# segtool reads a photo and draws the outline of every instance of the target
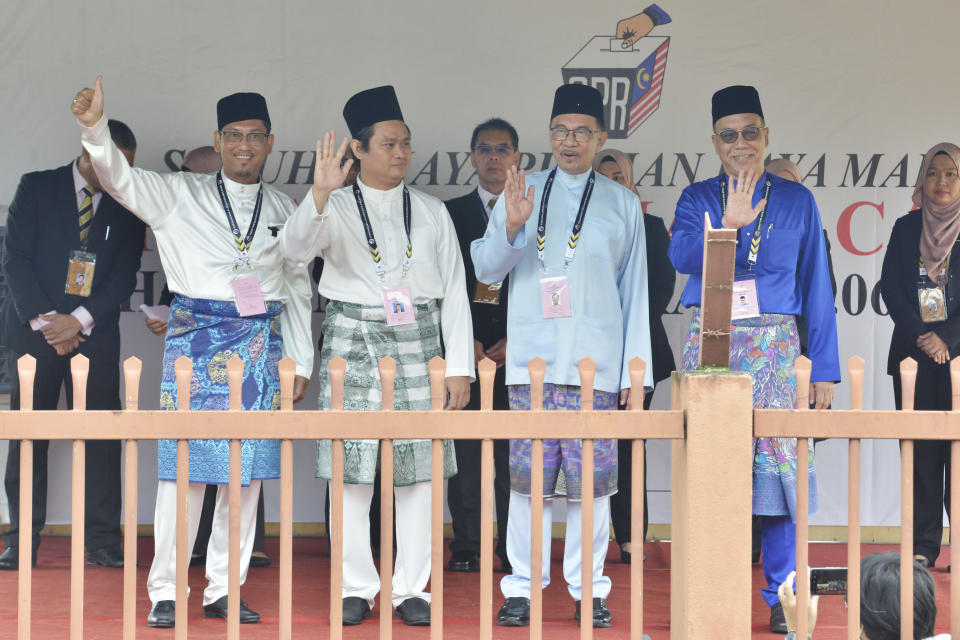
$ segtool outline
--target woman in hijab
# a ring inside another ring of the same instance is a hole
[[[912,357],[918,364],[913,410],[952,410],[949,360],[960,352],[960,250],[954,252],[960,233],[960,147],[950,143],[939,143],[927,151],[913,195],[915,209],[896,221],[884,258],[880,283],[882,296],[894,323],[888,361],[888,374],[893,377],[896,409],[902,408],[899,366],[902,359]],[[944,473],[950,478],[950,441],[915,441],[914,446],[914,555],[925,566],[934,566],[940,551],[943,509],[950,506],[949,484],[944,485]]]
[[[646,363],[652,370],[654,383],[667,379],[675,368],[674,356],[668,341],[662,318],[673,295],[676,279],[676,273],[667,255],[669,237],[662,218],[643,213],[648,267],[648,282],[652,363]],[[619,464],[618,479],[618,493],[611,497],[611,517],[622,563],[630,563],[631,553],[631,510],[632,441],[624,440],[618,443]],[[594,169],[599,173],[619,183],[640,197],[634,184],[632,162],[623,152],[613,149],[604,149],[595,156]],[[646,538],[647,519],[647,501],[644,495],[644,536],[641,540]],[[645,395],[644,409],[649,409],[653,393]]]

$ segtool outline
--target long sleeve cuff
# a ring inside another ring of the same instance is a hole
[[[81,331],[84,335],[89,336],[94,328],[95,324],[93,317],[85,307],[80,305],[70,313],[81,323],[82,327]]]

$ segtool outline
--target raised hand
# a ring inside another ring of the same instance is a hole
[[[324,136],[322,140],[318,140],[317,145],[313,187],[314,191],[329,192],[342,187],[350,168],[354,162],[352,158],[341,166],[342,159],[346,150],[349,138],[345,138],[337,149],[335,130],[330,130]]]
[[[96,124],[102,118],[104,109],[104,97],[102,87],[102,76],[98,76],[95,81],[95,89],[85,88],[78,92],[71,105],[71,111],[76,118],[86,126],[90,127]]]
[[[752,169],[745,173],[741,170],[738,176],[736,186],[734,186],[733,177],[728,175],[727,207],[722,220],[724,228],[739,228],[750,224],[759,214],[763,209],[766,203],[766,199],[761,199],[756,206],[751,205],[759,175]]]
[[[516,166],[511,166],[508,172],[504,190],[506,214],[506,226],[507,240],[512,244],[516,236],[526,223],[533,211],[535,187],[531,185],[527,190],[525,180],[525,171],[521,170],[518,172]]]

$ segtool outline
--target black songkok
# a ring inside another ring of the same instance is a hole
[[[222,130],[228,124],[241,121],[258,119],[263,121],[268,132],[272,129],[265,99],[260,93],[235,93],[218,100],[217,107],[218,129]]]
[[[721,118],[735,114],[755,114],[763,118],[763,113],[757,90],[753,86],[735,85],[717,91],[712,97],[712,116],[714,125]]]
[[[604,127],[603,100],[602,96],[597,89],[583,84],[566,84],[561,86],[556,90],[551,115],[551,120],[558,115],[567,114],[582,114],[595,117],[600,127]]]
[[[379,122],[395,120],[404,120],[394,87],[390,85],[385,85],[360,92],[352,96],[346,103],[343,110],[343,115],[352,136],[356,138],[360,131]]]

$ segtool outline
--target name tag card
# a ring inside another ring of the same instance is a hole
[[[482,283],[478,281],[476,287],[473,301],[478,303],[495,305],[499,304],[500,294],[502,287],[503,281],[490,284]]]
[[[259,279],[255,275],[250,277],[239,278],[232,281],[235,299],[239,315],[243,317],[266,314],[266,310]]]
[[[947,317],[945,294],[943,287],[937,286],[938,287],[920,288],[918,291],[921,315],[923,322],[927,323],[934,322],[945,321]]]
[[[401,286],[382,290],[382,298],[388,326],[394,326],[415,323],[415,308],[413,302],[412,294],[409,286]]]
[[[65,289],[65,293],[78,296],[87,297],[91,294],[93,281],[96,257],[94,253],[73,250],[70,254]]]
[[[731,320],[735,321],[740,319],[755,318],[760,316],[756,283],[755,279],[734,281],[733,286],[732,307]]]
[[[572,316],[571,306],[570,285],[567,276],[558,276],[554,277],[545,277],[540,280],[542,308],[544,318],[563,318]]]

